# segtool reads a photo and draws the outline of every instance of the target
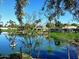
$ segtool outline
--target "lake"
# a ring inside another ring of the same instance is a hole
[[[31,40],[32,45],[31,54],[34,59],[38,54],[39,52],[39,57],[42,59],[68,59],[68,49],[66,45],[58,46],[56,46],[54,41],[53,40],[50,42],[50,46],[52,50],[50,51],[52,52],[48,52],[48,50],[47,50],[49,46],[49,41],[44,38],[43,36],[38,36],[37,38],[39,42],[40,40],[41,44],[40,45],[36,47],[34,46],[35,44],[35,39],[34,38],[30,38],[30,40],[29,42],[29,38],[25,38],[22,36],[16,35],[18,36],[12,36],[15,38],[11,40],[10,36],[7,35],[7,33],[2,33],[0,36],[0,54],[4,56],[6,56],[13,53],[20,52],[20,48],[21,48],[23,53],[25,53],[29,54],[29,50],[31,50],[27,47],[26,46],[30,43]],[[70,54],[70,59],[78,59],[77,56],[77,52],[75,47],[73,46],[69,46]],[[11,44],[13,40],[15,40],[16,46],[13,48],[12,49]],[[28,41],[28,44],[27,43]]]

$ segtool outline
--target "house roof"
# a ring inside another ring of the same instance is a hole
[[[62,29],[76,29],[78,27],[76,26],[66,26],[62,27]]]

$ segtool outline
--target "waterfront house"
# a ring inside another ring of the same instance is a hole
[[[64,26],[63,28],[62,26],[62,31],[65,32],[76,32],[77,30],[77,26]]]

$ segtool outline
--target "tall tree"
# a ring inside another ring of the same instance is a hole
[[[56,19],[60,17],[61,16],[62,16],[67,12],[68,12],[73,15],[73,16],[75,19],[76,21],[76,19],[79,20],[79,0],[45,0],[45,2],[43,6],[42,10],[45,11],[45,15],[49,17],[52,16],[53,20],[52,18],[53,21],[56,17]],[[68,59],[70,59],[69,57]],[[68,49],[69,49],[69,48],[68,47]]]
[[[71,26],[78,26],[78,24],[74,23],[72,23]]]
[[[46,12],[44,13],[50,16],[53,15],[51,16],[55,18],[56,16],[56,18],[60,16],[65,14],[65,11],[67,11],[71,13],[74,17],[74,18],[79,19],[79,0],[45,0],[45,2],[42,9],[43,10]]]
[[[16,4],[15,9],[16,7],[16,12],[15,13],[20,24],[22,27],[23,22],[22,21],[24,15],[23,8],[27,3],[27,0],[16,0]]]
[[[61,22],[56,20],[55,23],[55,27],[60,28],[62,28],[62,23]]]
[[[12,27],[16,27],[15,26],[16,23],[14,21],[10,20],[6,23],[8,24],[9,23],[8,27],[9,26]]]

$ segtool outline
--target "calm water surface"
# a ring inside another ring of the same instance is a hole
[[[51,41],[50,46],[52,47],[52,52],[50,53],[48,53],[46,48],[48,48],[46,47],[50,45],[47,43],[50,43],[42,36],[37,37],[40,38],[41,44],[39,47],[38,46],[36,50],[31,49],[33,50],[32,51],[31,54],[32,52],[32,57],[36,57],[37,53],[38,54],[40,48],[40,52],[39,55],[41,59],[68,59],[68,54],[67,49],[68,51],[67,46],[65,46],[57,47],[54,42],[55,41]],[[27,43],[28,39],[27,38],[27,42],[22,36],[16,36],[15,40],[16,44],[15,50],[14,48],[13,50],[10,46],[11,42],[11,40],[10,40],[6,37],[7,33],[4,34],[3,32],[0,36],[0,54],[4,55],[8,55],[13,53],[18,52],[20,51],[20,47],[21,47],[23,52],[26,53],[28,53],[29,49],[24,47],[26,46],[23,44],[23,42]],[[77,51],[76,53],[76,48],[72,46],[70,46],[70,55],[71,59],[77,59],[77,53],[76,55]],[[33,44],[34,40],[32,40],[33,46],[34,44],[34,42]],[[31,39],[32,39],[32,38],[31,37]]]

